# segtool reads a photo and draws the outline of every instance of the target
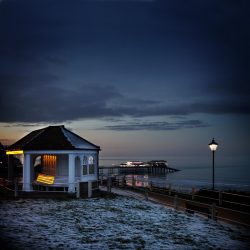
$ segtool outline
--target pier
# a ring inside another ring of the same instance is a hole
[[[150,164],[152,165],[140,166],[132,166],[126,167],[117,165],[115,166],[110,166],[106,167],[102,166],[99,167],[99,176],[105,176],[103,175],[111,176],[109,175],[132,174],[149,174],[158,175],[176,172],[181,170],[179,170],[174,168],[171,168],[165,165],[158,165]]]

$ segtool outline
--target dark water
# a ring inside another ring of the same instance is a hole
[[[135,177],[139,180],[146,180],[158,183],[163,186],[167,186],[170,184],[177,189],[191,189],[192,187],[199,188],[211,188],[212,184],[212,166],[185,166],[185,164],[180,164],[180,166],[173,166],[176,168],[180,169],[181,171],[164,175],[164,174],[159,175],[155,176],[144,174],[146,175],[140,174]],[[215,188],[221,190],[233,190],[250,191],[250,170],[248,166],[229,165],[225,166],[215,166]],[[123,162],[137,159],[111,158],[100,158],[100,166],[107,166],[118,165]],[[170,161],[168,166],[172,167]],[[145,159],[142,161],[146,161]]]

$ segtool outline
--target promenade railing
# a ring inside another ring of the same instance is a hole
[[[176,209],[177,210],[193,214],[199,214],[214,220],[220,220],[243,225],[250,227],[250,196],[242,194],[206,189],[198,189],[194,187],[190,189],[177,187],[170,184],[165,186],[156,182],[152,182],[147,180],[141,180],[138,182],[135,178],[126,176],[107,176],[107,178],[100,179],[100,185],[107,186],[107,191],[111,192],[112,187],[121,188],[125,190],[132,190],[145,195],[145,200],[150,198],[158,202]]]

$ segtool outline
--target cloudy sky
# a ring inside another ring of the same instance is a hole
[[[247,0],[91,0],[1,0],[0,5],[0,141],[4,144],[9,144],[35,129],[50,125],[63,124],[85,138],[101,146],[103,156],[137,156],[192,157],[204,157],[202,164],[206,164],[208,149],[207,145],[213,137],[219,142],[221,159],[229,159],[223,163],[234,161],[249,164],[250,93],[249,70],[249,17]]]

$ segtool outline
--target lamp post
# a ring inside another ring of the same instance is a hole
[[[212,158],[213,172],[213,184],[212,188],[214,191],[214,158],[215,150],[217,149],[218,145],[219,144],[215,142],[214,138],[213,138],[211,143],[208,144],[212,152]]]

